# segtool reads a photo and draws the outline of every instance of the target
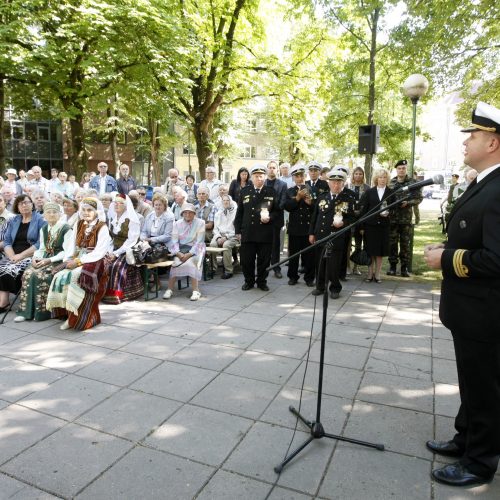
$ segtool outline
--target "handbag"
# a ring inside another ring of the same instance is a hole
[[[153,264],[161,262],[168,260],[169,254],[168,247],[164,244],[155,244],[146,255],[144,263],[149,264]]]
[[[367,250],[361,249],[357,249],[351,254],[350,259],[354,264],[363,266],[367,266],[371,264],[371,258],[366,251]]]
[[[126,251],[126,260],[127,264],[135,266],[139,266],[144,265],[147,254],[151,251],[151,247],[148,242],[140,241],[132,247]]]

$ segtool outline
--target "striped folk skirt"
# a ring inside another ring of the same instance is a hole
[[[141,274],[139,267],[127,265],[125,253],[111,263],[108,266],[109,277],[106,291],[102,301],[111,304],[119,304],[125,301],[133,300],[142,296],[144,292],[144,287]]]

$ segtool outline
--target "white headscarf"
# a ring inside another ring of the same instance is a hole
[[[119,233],[122,223],[127,219],[129,219],[130,223],[137,223],[140,227],[140,222],[137,214],[134,209],[132,202],[129,196],[125,195],[117,194],[110,205],[108,212],[108,216],[109,224],[113,234]],[[118,217],[118,216],[115,210],[115,202],[117,198],[121,199],[122,201],[125,200],[126,205],[126,209],[122,215]]]
[[[104,208],[100,200],[94,197],[86,197],[82,199],[82,200],[79,206],[79,218],[83,221],[83,214],[81,209],[85,206],[85,207],[89,207],[96,211],[97,215],[97,220],[101,222],[106,222],[106,217],[105,213]]]

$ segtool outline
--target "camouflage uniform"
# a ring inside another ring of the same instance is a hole
[[[413,231],[412,218],[414,207],[419,205],[423,198],[421,189],[411,193],[411,197],[407,200],[407,205],[404,207],[396,206],[391,209],[390,220],[390,248],[389,261],[391,268],[390,274],[395,274],[396,267],[399,259],[401,264],[401,271],[402,275],[407,276],[408,266],[411,260],[410,249],[411,238]],[[416,182],[407,175],[401,183],[396,176],[390,182],[389,187],[395,190],[399,190],[404,187]],[[400,197],[402,198],[408,194],[398,191]]]

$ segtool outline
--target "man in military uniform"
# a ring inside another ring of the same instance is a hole
[[[354,221],[354,196],[347,190],[343,190],[347,178],[346,173],[339,169],[334,169],[328,175],[329,191],[320,195],[313,211],[309,233],[309,241],[312,245],[317,241],[333,233],[337,232]],[[340,280],[342,257],[345,246],[345,240],[349,235],[345,233],[339,237],[331,240],[325,245],[320,245],[316,250],[316,265],[318,269],[316,288],[312,293],[318,295],[324,293],[325,287],[329,281],[330,298],[338,299],[342,288]]]
[[[320,179],[320,173],[322,168],[321,164],[315,161],[312,161],[306,165],[309,175],[309,180],[305,183],[311,187],[311,196],[314,203],[318,200],[319,196],[330,191],[329,186],[327,181]]]
[[[291,174],[296,185],[288,189],[286,193],[285,208],[289,213],[288,236],[288,254],[291,255],[309,246],[309,229],[314,206],[309,185],[305,185],[305,168],[298,165],[292,168]],[[307,286],[312,287],[314,283],[315,272],[314,251],[308,251],[301,255],[305,273],[304,278]],[[289,279],[288,284],[293,286],[298,282],[299,278],[298,268],[299,264],[299,256],[290,260],[287,275]]]
[[[497,469],[500,456],[500,205],[500,110],[480,101],[472,116],[472,127],[462,131],[471,133],[465,142],[464,162],[478,171],[478,176],[456,202],[450,215],[447,227],[448,241],[444,244],[426,245],[424,256],[429,267],[442,270],[443,276],[440,305],[440,318],[444,326],[451,330],[454,345],[461,403],[455,422],[456,434],[450,441],[428,441],[427,446],[433,453],[454,457],[459,461],[434,470],[431,475],[439,482],[455,486],[468,486],[486,483],[492,480]]]
[[[390,219],[390,251],[389,258],[390,268],[386,275],[396,276],[397,270],[398,256],[401,264],[401,277],[409,277],[408,266],[411,260],[410,247],[413,230],[412,220],[413,210],[413,206],[420,204],[423,198],[421,190],[417,190],[411,193],[411,198],[403,201],[391,210]],[[394,190],[399,190],[401,197],[406,196],[401,189],[416,182],[407,175],[407,160],[399,160],[396,164],[397,176],[391,180],[389,187]]]
[[[278,204],[275,191],[270,187],[265,185],[267,168],[262,165],[256,165],[252,168],[251,175],[253,185],[248,185],[241,190],[234,223],[236,236],[241,240],[240,252],[242,269],[245,281],[241,290],[249,290],[254,288],[255,281],[262,291],[268,291],[267,280],[268,273],[266,269],[270,264],[275,223],[279,222],[278,211]],[[257,276],[255,276],[255,262],[257,258]]]

